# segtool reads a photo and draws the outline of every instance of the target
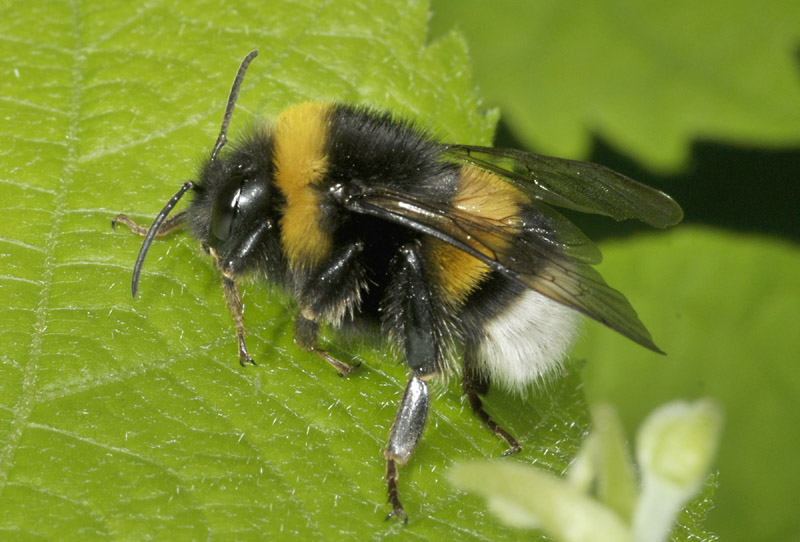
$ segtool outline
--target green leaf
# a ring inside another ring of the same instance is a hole
[[[797,48],[800,35],[800,11],[794,1],[770,0],[756,3],[745,0],[715,0],[700,3],[689,0],[668,3],[655,1],[633,2],[627,0],[563,2],[558,0],[527,2],[504,0],[487,3],[476,0],[433,0],[433,34],[457,24],[467,35],[478,82],[489,103],[502,107],[504,120],[527,147],[548,154],[581,158],[587,156],[593,132],[653,167],[674,169],[687,159],[690,140],[701,138],[775,146],[800,144],[800,87],[797,83]]]
[[[353,376],[343,380],[315,356],[298,351],[291,341],[293,310],[285,295],[256,280],[243,286],[250,349],[260,366],[240,368],[233,328],[214,269],[195,240],[179,233],[153,243],[136,300],[130,298],[130,274],[142,238],[110,228],[110,219],[122,210],[146,224],[212,147],[238,61],[253,47],[261,51],[246,77],[230,132],[234,139],[248,124],[305,98],[365,101],[415,117],[449,140],[488,144],[496,114],[479,114],[463,40],[453,33],[425,46],[426,2],[244,2],[230,4],[185,2],[111,3],[94,6],[62,2],[19,2],[5,6],[0,60],[2,129],[0,195],[4,223],[0,240],[0,337],[0,531],[3,539],[328,539],[409,536],[423,539],[514,540],[517,535],[486,514],[482,502],[452,489],[441,477],[454,460],[500,456],[505,445],[474,420],[454,380],[434,397],[426,434],[410,465],[401,470],[401,492],[411,520],[407,528],[383,520],[387,513],[382,450],[408,373],[387,351],[356,339],[345,343],[332,331],[323,344],[340,358],[363,363]],[[557,473],[565,470],[588,423],[576,370],[527,401],[492,391],[486,407],[524,446],[514,461],[540,464]]]
[[[677,542],[685,540],[691,540],[699,542],[714,542],[720,539],[717,535],[708,531],[708,518],[714,506],[715,492],[718,485],[718,473],[710,475],[698,495],[684,509],[678,516],[677,524],[670,537],[671,542]]]

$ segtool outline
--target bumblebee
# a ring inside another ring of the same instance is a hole
[[[398,348],[410,374],[384,452],[390,514],[408,521],[398,493],[398,465],[406,464],[422,436],[429,406],[429,381],[461,369],[463,392],[477,417],[494,433],[508,442],[508,454],[521,450],[517,440],[488,416],[481,399],[493,384],[520,391],[559,366],[573,339],[580,314],[589,316],[650,350],[661,352],[623,294],[610,287],[592,266],[601,260],[600,252],[582,232],[550,206],[606,215],[618,220],[634,218],[661,229],[680,222],[683,211],[670,197],[602,166],[504,149],[440,143],[411,123],[366,107],[311,101],[286,108],[271,125],[257,125],[237,144],[225,149],[227,130],[246,69],[258,51],[253,51],[242,61],[230,93],[219,136],[196,181],[186,181],[146,229],[122,214],[113,219],[145,237],[133,271],[132,292],[136,296],[141,268],[152,240],[187,225],[220,270],[225,299],[235,322],[240,364],[255,364],[246,346],[242,303],[237,284],[240,277],[255,272],[292,293],[298,305],[293,337],[298,347],[315,353],[345,376],[353,368],[316,346],[321,324],[345,328],[366,321],[380,322],[381,336]],[[187,208],[167,218],[182,196],[191,190],[195,196]]]

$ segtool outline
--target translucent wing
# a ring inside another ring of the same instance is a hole
[[[609,286],[589,264],[599,260],[599,252],[578,229],[552,210],[537,202],[526,205],[519,215],[497,221],[446,203],[426,200],[391,189],[362,186],[358,193],[350,193],[344,203],[351,211],[376,216],[442,240],[472,255],[507,277],[587,315],[651,350],[661,352],[653,342],[649,333],[624,295]]]
[[[517,150],[463,145],[445,145],[444,155],[446,159],[456,162],[466,163],[504,178],[530,197],[549,204],[588,213],[606,215],[618,220],[634,218],[655,227],[662,228],[679,223],[683,217],[683,212],[678,204],[667,195],[601,165],[534,154]]]

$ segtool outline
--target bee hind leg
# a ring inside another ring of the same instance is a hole
[[[393,261],[393,283],[387,294],[384,316],[391,325],[395,339],[402,347],[406,364],[412,372],[407,384],[391,429],[384,453],[386,461],[386,483],[389,503],[393,508],[388,517],[398,517],[407,523],[407,517],[399,497],[397,465],[406,465],[418,444],[426,422],[429,405],[429,394],[427,380],[437,377],[442,371],[444,321],[435,295],[427,278],[421,247],[417,241],[403,247]]]
[[[507,431],[494,421],[484,409],[480,395],[485,395],[490,390],[490,381],[488,376],[481,373],[477,366],[473,356],[468,353],[465,356],[462,384],[462,389],[463,393],[467,398],[474,413],[494,434],[503,438],[507,441],[509,448],[503,455],[510,455],[520,451],[521,447],[515,438]]]
[[[393,507],[386,520],[394,516],[400,518],[406,525],[408,518],[400,501],[399,497],[397,464],[403,465],[407,463],[418,443],[425,425],[429,404],[429,395],[427,383],[415,375],[410,378],[405,390],[401,403],[392,426],[384,454],[386,461],[386,469],[385,480],[387,487],[388,503]]]

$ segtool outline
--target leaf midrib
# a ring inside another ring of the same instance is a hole
[[[64,136],[67,151],[62,172],[58,177],[58,184],[52,192],[54,202],[50,229],[47,233],[43,251],[44,255],[42,277],[38,282],[41,286],[39,298],[36,308],[30,347],[28,351],[27,362],[23,368],[22,391],[17,402],[12,408],[13,414],[7,439],[0,451],[0,499],[2,499],[21,438],[37,402],[38,362],[42,353],[42,346],[47,327],[57,250],[66,204],[66,197],[73,182],[76,168],[81,106],[84,76],[86,66],[79,6],[71,1],[73,47],[71,52],[73,61],[71,72],[72,78],[67,115],[68,120],[66,132]]]

